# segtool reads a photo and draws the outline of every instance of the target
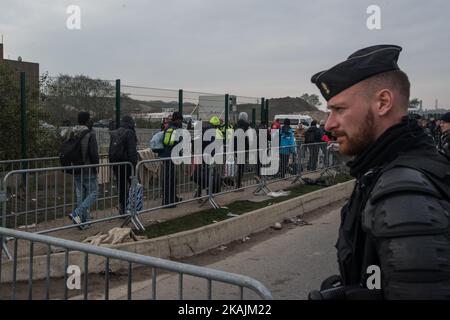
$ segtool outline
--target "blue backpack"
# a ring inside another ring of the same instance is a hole
[[[162,151],[164,148],[163,139],[164,141],[164,131],[160,131],[156,133],[155,133],[151,139],[149,143],[149,146],[152,151],[157,153]]]

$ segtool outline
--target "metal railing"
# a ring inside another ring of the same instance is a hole
[[[158,271],[178,273],[178,280],[177,299],[182,300],[185,286],[188,278],[183,276],[187,275],[206,280],[204,290],[206,299],[213,299],[212,288],[215,282],[236,286],[239,299],[244,299],[244,289],[248,289],[263,299],[273,299],[270,291],[258,281],[247,276],[235,274],[213,269],[185,264],[168,260],[136,254],[124,251],[90,245],[67,240],[0,227],[0,244],[6,238],[11,239],[9,246],[13,255],[12,261],[4,261],[3,256],[4,246],[0,246],[0,289],[0,299],[65,299],[74,298],[68,287],[68,269],[71,265],[83,272],[82,298],[86,300],[94,297],[90,288],[89,275],[103,271],[104,279],[101,298],[106,300],[110,298],[112,271],[114,262],[118,263],[115,268],[122,268],[126,270],[127,300],[133,299],[133,269],[139,267],[151,267],[151,296],[149,293],[148,299],[157,299],[157,275]],[[21,243],[29,247],[28,264],[28,271],[18,269],[17,251]],[[35,293],[34,287],[35,279],[39,277],[38,273],[42,273],[44,282],[43,287],[39,294]],[[43,245],[47,249],[45,256],[34,256],[35,248],[39,245]],[[52,254],[55,249],[63,249],[60,253]],[[59,276],[63,281],[56,281]],[[58,282],[58,286],[51,285]],[[22,278],[27,280],[21,283]]]
[[[249,163],[248,158],[244,164],[236,164],[236,153],[231,157],[232,161],[228,161],[227,154],[219,155],[225,157],[220,164],[204,164],[202,155],[189,157],[163,158],[140,161],[136,167],[136,176],[143,189],[144,207],[136,214],[141,214],[193,201],[209,200],[213,207],[219,207],[213,199],[215,196],[249,188],[258,188],[255,192],[262,190],[269,192],[268,184],[294,178],[296,182],[305,173],[315,172],[342,165],[341,159],[330,151],[326,143],[318,143],[306,145],[298,144],[294,146],[272,148],[273,155],[277,157],[279,168],[270,174],[262,174],[261,169],[267,167],[257,163]],[[194,157],[200,157],[199,164],[195,164]],[[258,152],[261,150],[247,150],[246,155],[253,151]],[[182,164],[173,164],[173,159]]]
[[[124,163],[129,169],[119,174],[117,169],[123,165],[119,163],[106,163],[84,166],[43,168],[9,171],[3,179],[0,200],[3,226],[35,231],[42,233],[83,226],[90,224],[129,216],[130,217],[197,200],[202,205],[208,201],[215,208],[219,208],[213,197],[249,188],[256,188],[255,193],[261,191],[270,192],[269,184],[294,178],[293,182],[298,181],[306,173],[318,171],[342,165],[340,157],[329,149],[325,143],[307,144],[299,144],[283,148],[270,148],[263,151],[271,150],[279,162],[279,168],[269,174],[262,174],[261,170],[266,167],[259,162],[255,164],[247,158],[245,163],[237,164],[237,152],[232,155],[231,162],[225,153],[222,164],[206,164],[201,155],[199,164],[188,164],[188,157],[162,158],[140,161],[135,168],[129,163]],[[76,226],[66,216],[80,206],[80,196],[77,191],[83,176],[87,181],[95,176],[97,192],[95,202],[88,211],[92,219]],[[139,182],[143,188],[142,209],[135,207],[136,203],[126,206],[130,192],[136,188]],[[81,177],[76,178],[72,171],[83,168]],[[139,230],[143,228],[139,220],[131,220]],[[247,157],[252,151],[260,152],[262,150],[246,150]],[[182,164],[174,164],[172,160],[176,160]]]
[[[121,162],[119,163],[107,163],[78,166],[43,168],[9,171],[2,180],[2,188],[1,193],[4,198],[0,207],[2,212],[2,226],[15,229],[20,228],[27,230],[32,229],[37,232],[42,233],[76,227],[82,228],[86,225],[119,218],[126,216],[125,207],[130,182],[126,175],[134,176],[134,166],[129,162]],[[68,214],[77,210],[81,215],[81,224],[75,224],[68,218]]]
[[[22,159],[4,160],[0,161],[0,182],[8,172],[16,170],[31,169],[56,167],[60,166],[60,158],[56,156],[52,157],[34,158]],[[105,163],[109,162],[108,153],[99,153],[99,163]]]

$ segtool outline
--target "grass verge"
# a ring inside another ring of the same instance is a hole
[[[246,200],[239,200],[227,205],[226,208],[216,209],[209,209],[171,220],[148,226],[146,226],[146,230],[137,234],[151,238],[153,238],[193,229],[231,218],[228,214],[240,215],[249,212],[302,195],[324,188],[326,186],[298,184],[286,189],[291,192],[289,195],[276,198],[272,198],[261,202],[253,202]],[[335,179],[336,184],[350,180],[352,177],[342,174]]]

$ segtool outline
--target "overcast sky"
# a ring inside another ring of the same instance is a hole
[[[320,93],[310,82],[311,75],[344,60],[353,52],[363,47],[376,44],[395,44],[403,47],[398,64],[409,75],[412,85],[412,97],[422,98],[424,106],[434,107],[437,98],[441,107],[450,108],[450,0],[416,0],[319,0],[311,1],[289,0],[266,1],[260,0],[141,0],[94,0],[42,0],[36,1],[0,0],[0,34],[4,34],[5,56],[15,60],[20,54],[24,61],[40,62],[40,72],[76,74],[85,74],[95,78],[114,79],[120,78],[124,84],[233,94],[260,97],[299,96],[303,93]],[[378,5],[381,10],[381,30],[368,30],[366,23],[369,16],[366,12],[368,5]],[[65,24],[70,15],[65,12],[69,5],[78,5],[81,10],[81,30],[69,30]]]

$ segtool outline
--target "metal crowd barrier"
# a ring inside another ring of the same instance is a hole
[[[278,157],[279,169],[269,175],[264,175],[260,172],[264,165],[247,162],[243,164],[236,163],[236,152],[232,158],[232,162],[227,161],[226,154],[220,155],[225,157],[221,164],[194,164],[193,157],[162,158],[140,161],[136,167],[136,173],[137,181],[142,185],[144,192],[144,207],[136,214],[141,214],[168,207],[172,207],[186,202],[208,200],[216,208],[220,207],[213,201],[214,196],[249,188],[258,187],[257,191],[271,192],[267,184],[293,178],[300,178],[302,174],[325,169],[329,166],[330,153],[325,142],[308,145],[297,144],[293,146],[272,148]],[[173,159],[183,163],[174,165]],[[248,155],[251,151],[259,152],[259,150],[244,151]],[[192,164],[186,164],[189,159]],[[314,165],[308,166],[314,161]],[[199,159],[203,159],[201,154]]]
[[[332,144],[322,143],[314,143],[312,144],[305,144],[301,145],[302,161],[302,167],[304,172],[315,172],[323,170],[329,168],[340,168],[346,164],[336,148],[334,148]]]
[[[220,207],[214,200],[214,196],[250,188],[256,188],[255,193],[262,191],[269,193],[271,183],[294,178],[293,182],[299,181],[304,173],[320,171],[342,165],[341,158],[327,148],[327,143],[305,144],[279,148],[268,148],[263,151],[272,150],[279,160],[279,169],[266,176],[260,171],[268,166],[259,164],[249,163],[249,154],[258,150],[248,150],[244,152],[247,156],[245,165],[236,163],[237,154],[232,155],[230,162],[227,156],[221,164],[172,164],[172,158],[162,158],[140,161],[134,169],[131,163],[126,163],[130,171],[122,173],[121,181],[127,181],[118,185],[114,172],[121,164],[113,163],[102,163],[98,165],[25,169],[9,171],[1,180],[0,199],[3,226],[16,229],[22,228],[43,233],[76,227],[66,216],[78,206],[76,191],[76,178],[72,171],[83,168],[82,174],[85,178],[96,177],[98,191],[95,204],[90,211],[92,219],[83,225],[129,216],[136,227],[142,229],[143,227],[136,216],[163,208],[169,208],[181,204],[194,201],[204,204],[208,201],[215,209]],[[128,197],[129,187],[136,188],[139,182],[143,189],[142,210],[132,206],[130,211],[123,210],[118,216],[120,198],[125,202]],[[186,162],[187,157],[178,157],[174,160]]]
[[[100,268],[104,274],[103,294],[101,298],[108,300],[110,293],[112,272],[111,271],[114,262],[119,263],[119,267],[124,267],[126,271],[127,293],[127,300],[133,299],[133,268],[139,267],[151,267],[151,283],[152,289],[149,293],[148,299],[157,299],[157,273],[161,271],[166,272],[172,272],[178,274],[177,299],[184,300],[183,289],[188,278],[184,276],[186,275],[206,280],[204,290],[206,299],[213,299],[212,288],[215,282],[236,286],[239,299],[244,300],[244,289],[248,289],[263,299],[273,299],[270,291],[258,281],[250,277],[208,268],[185,264],[163,259],[141,255],[129,252],[102,247],[36,234],[15,230],[0,227],[0,244],[4,238],[12,239],[11,243],[14,259],[0,264],[0,299],[52,299],[69,299],[68,280],[68,267],[73,266],[78,267],[83,274],[82,294],[84,299],[95,298],[90,295],[89,274],[98,273]],[[34,291],[34,249],[39,245],[44,245],[47,249],[46,257],[45,288],[39,297]],[[28,281],[22,286],[24,290],[19,290],[17,252],[20,241],[29,246]],[[59,283],[59,289],[52,285],[54,274],[63,274],[64,280]],[[6,271],[7,263],[11,274],[11,282],[6,281]],[[0,245],[0,262],[3,261],[3,249]],[[61,261],[62,255],[64,263],[52,263],[52,259]],[[52,255],[56,248],[63,251]],[[78,258],[74,255],[78,252]]]
[[[59,157],[45,157],[41,158],[30,158],[24,159],[4,160],[0,161],[0,182],[8,172],[15,170],[31,169],[56,167],[60,166],[60,161]],[[108,153],[99,153],[99,163],[105,163],[109,162]]]
[[[15,170],[8,172],[2,180],[0,195],[2,222],[2,226],[15,229],[20,228],[27,230],[32,229],[40,233],[61,230],[119,218],[127,215],[118,215],[118,208],[121,198],[123,204],[127,197],[130,181],[126,181],[127,175],[134,176],[134,166],[129,162],[120,162],[78,166],[29,169],[25,170]],[[93,217],[80,225],[76,225],[68,218],[68,214],[74,211],[84,200],[89,201],[94,204],[88,210],[87,215]]]

